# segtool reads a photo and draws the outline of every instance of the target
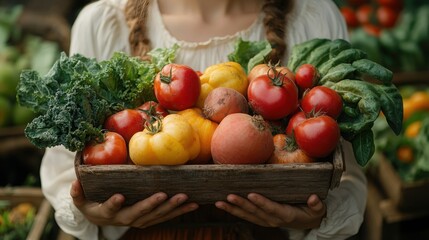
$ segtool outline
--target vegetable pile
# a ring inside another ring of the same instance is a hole
[[[374,153],[374,143],[372,127],[379,114],[383,114],[394,133],[398,134],[402,127],[402,98],[397,88],[391,83],[392,72],[367,58],[367,53],[353,47],[345,40],[314,39],[294,46],[289,63],[286,65],[263,63],[271,48],[267,42],[249,42],[239,39],[235,51],[228,56],[230,61],[213,65],[201,72],[184,65],[173,62],[177,46],[170,49],[156,49],[150,53],[152,60],[144,61],[117,52],[110,60],[99,62],[80,55],[68,57],[63,54],[47,75],[41,77],[33,71],[22,72],[17,96],[22,105],[35,109],[41,115],[29,124],[25,131],[28,138],[38,147],[61,145],[72,151],[83,151],[84,164],[120,164],[131,163],[139,165],[218,164],[249,164],[327,161],[340,142],[341,136],[352,142],[356,159],[360,165],[364,166]],[[292,159],[290,153],[301,152]]]

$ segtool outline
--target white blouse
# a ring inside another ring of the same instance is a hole
[[[112,226],[98,227],[88,221],[74,205],[70,193],[71,182],[76,178],[74,167],[74,154],[61,146],[47,149],[40,170],[43,192],[54,208],[56,220],[62,230],[80,239],[97,239],[101,228],[101,235],[108,239],[117,239],[129,228]],[[346,158],[346,170],[342,176],[340,186],[329,192],[326,200],[327,208],[327,216],[323,220],[319,228],[306,231],[289,229],[290,239],[344,239],[357,233],[362,222],[365,209],[367,196],[366,179],[360,167],[356,163],[350,143],[343,141],[343,147]],[[126,23],[123,9],[127,0],[100,0],[86,6],[80,13],[73,26],[71,40],[70,55],[78,53],[101,60],[109,59],[116,50],[130,53],[128,38],[129,30]],[[202,71],[209,66],[218,63],[227,61],[227,55],[233,51],[235,41],[239,38],[246,40],[256,41],[265,39],[263,23],[263,12],[248,28],[231,35],[215,37],[205,42],[188,42],[179,40],[170,34],[164,24],[156,1],[151,1],[147,23],[147,32],[153,48],[171,47],[176,42],[180,47],[175,62],[186,64],[197,70]],[[332,0],[296,0],[294,9],[287,17],[287,30],[286,39],[289,49],[294,45],[313,38],[348,39],[346,26],[342,17]],[[288,54],[283,61],[287,63]]]

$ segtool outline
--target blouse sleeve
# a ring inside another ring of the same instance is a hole
[[[88,240],[98,239],[102,234],[105,239],[117,239],[129,228],[125,227],[106,226],[101,228],[89,222],[85,217],[75,206],[70,195],[71,182],[76,179],[74,167],[74,159],[75,153],[69,151],[61,146],[46,149],[41,165],[40,172],[42,189],[45,196],[54,208],[56,221],[61,229],[65,232],[79,239]],[[80,13],[73,26],[71,39],[70,54],[80,53],[88,57],[93,57],[99,60],[109,59],[114,51],[127,51],[128,47],[127,41],[128,29],[125,24],[120,7],[111,0],[100,0],[85,7]]]
[[[100,60],[105,60],[110,58],[115,51],[120,51],[130,53],[129,49],[128,38],[129,32],[123,12],[123,1],[107,0],[101,0],[88,5],[81,10],[73,25],[71,34],[70,55],[78,53],[88,57],[94,57]]]
[[[308,231],[289,230],[291,239],[345,239],[358,233],[360,227],[363,221],[367,197],[367,181],[363,171],[356,161],[351,144],[343,139],[342,141],[346,168],[342,175],[339,187],[333,190],[329,191],[325,202],[327,206],[327,216],[323,219],[319,228]],[[330,0],[309,0],[307,1],[296,1],[299,6],[297,11],[289,17],[296,18],[292,22],[289,32],[293,32],[288,38],[291,46],[309,39],[318,38],[322,38],[335,39],[339,38],[348,40],[348,32],[343,18],[334,2]]]

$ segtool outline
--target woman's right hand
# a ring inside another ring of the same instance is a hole
[[[165,193],[160,192],[153,195],[130,206],[122,206],[125,199],[123,195],[119,194],[115,194],[103,203],[92,202],[87,200],[84,195],[83,190],[79,181],[75,180],[72,184],[70,194],[76,207],[85,215],[88,220],[94,224],[101,226],[109,225],[122,226],[126,226],[138,228],[144,228],[166,221],[183,214],[194,210],[198,208],[197,203],[190,203],[182,204],[189,198],[184,194],[180,193],[175,195],[169,199]]]

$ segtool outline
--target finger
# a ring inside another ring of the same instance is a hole
[[[215,203],[216,207],[225,211],[233,215],[246,220],[253,223],[263,226],[267,226],[266,222],[260,218],[260,214],[257,214],[258,210],[256,206],[254,205],[249,201],[248,200],[241,197],[233,194],[229,194],[227,197],[227,202],[223,201],[219,201]]]
[[[234,205],[224,201],[217,201],[216,203],[215,201],[215,206],[220,209],[230,214],[242,219],[253,223],[259,225],[263,226],[267,226],[267,225],[254,215],[250,214],[249,212],[245,211]]]
[[[198,205],[194,203],[191,203],[183,205],[188,199],[187,195],[179,193],[181,194],[177,194],[168,200],[159,205],[151,211],[137,219],[137,220],[133,223],[139,227],[146,227],[155,223],[162,222],[198,208]]]
[[[296,215],[296,209],[292,206],[288,204],[281,204],[277,202],[271,200],[267,198],[262,195],[255,193],[250,193],[247,198],[256,206],[260,209],[259,213],[261,218],[265,219],[266,222],[271,226],[275,227],[280,225],[281,223],[293,221]]]
[[[229,194],[227,197],[227,201],[237,206],[253,215],[256,214],[259,210],[257,206],[252,203],[249,199],[244,198],[234,194]]]
[[[281,212],[284,205],[283,205],[273,201],[259,194],[255,193],[250,193],[249,195],[248,193],[248,198],[253,204],[259,208],[264,210],[267,213],[276,215],[280,210]]]
[[[152,195],[147,198],[140,201],[130,206],[123,208],[118,214],[118,219],[125,224],[130,224],[136,220],[152,211],[154,209],[162,203],[167,199],[167,195],[163,192],[159,192]]]
[[[150,208],[145,209],[140,211],[141,214],[137,216],[135,214],[135,219],[131,224],[132,226],[141,228],[146,227],[168,220],[177,216],[196,209],[198,208],[198,204],[192,203],[181,205],[189,198],[184,194],[177,194],[166,201],[161,202],[158,204],[154,205]]]
[[[84,206],[86,202],[87,202],[83,192],[83,190],[79,181],[80,180],[74,180],[71,185],[71,187],[70,194],[73,200],[74,205],[79,209]]]
[[[76,180],[72,182],[70,194],[73,200],[74,205],[86,216],[88,220],[94,223],[101,224],[106,224],[105,219],[111,219],[114,214],[120,209],[122,204],[124,200],[123,196],[119,194],[114,195],[105,202],[101,204],[96,202],[88,201],[85,197],[80,181]]]
[[[110,218],[114,216],[122,207],[123,202],[124,204],[125,199],[123,195],[119,194],[115,194],[112,196],[106,201],[100,205],[99,205],[101,212],[102,215],[106,218]]]
[[[326,207],[325,205],[316,194],[312,194],[308,199],[307,204],[310,210],[317,214],[323,213],[326,211]]]
[[[135,222],[139,222],[139,227],[148,227],[174,218],[184,214],[195,210],[199,208],[198,204],[194,203],[187,203],[185,204],[180,206],[176,208],[172,211],[159,218],[155,218],[154,220],[150,221],[140,221],[142,222],[137,221]]]

